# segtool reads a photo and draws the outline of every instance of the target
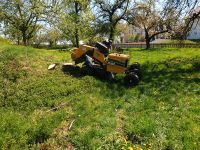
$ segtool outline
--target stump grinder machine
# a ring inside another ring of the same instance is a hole
[[[75,48],[71,50],[71,57],[73,61],[77,64],[82,63],[82,67],[81,68],[83,72],[89,75],[94,75],[94,74],[98,75],[103,78],[109,80],[113,78],[117,74],[125,74],[124,81],[125,85],[130,86],[134,86],[138,84],[141,77],[140,65],[136,62],[131,65],[128,66],[128,61],[129,63],[130,56],[128,55],[117,53],[109,53],[109,46],[103,43],[97,42],[95,46],[83,45],[82,44],[79,48]]]

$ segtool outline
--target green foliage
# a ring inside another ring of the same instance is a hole
[[[96,5],[97,17],[97,30],[100,34],[107,35],[109,39],[110,39],[114,40],[115,35],[116,37],[117,30],[117,26],[121,20],[126,19],[126,17],[129,7],[132,3],[129,2],[129,0],[123,0],[115,1],[109,0],[105,1],[99,0],[95,0],[94,3],[95,7]]]
[[[39,27],[37,22],[44,18],[45,6],[44,8],[45,3],[43,0],[43,2],[39,0],[32,1],[30,0],[25,1],[17,0],[12,0],[8,1],[2,1],[0,4],[0,8],[1,18],[2,23],[4,23],[4,28],[5,32],[15,39],[21,40],[21,36],[23,40],[23,44],[26,45],[29,39],[30,40],[32,38],[38,29]]]
[[[67,40],[71,41],[74,44],[72,45],[76,45],[76,36],[78,36],[79,40],[84,40],[84,42],[88,42],[93,38],[95,37],[94,33],[94,29],[91,26],[92,21],[94,21],[94,16],[91,11],[90,8],[90,1],[86,0],[81,0],[77,2],[68,0],[63,3],[62,4],[63,7],[59,10],[59,14],[57,14],[59,19],[59,20],[57,23],[57,27],[61,30],[63,37]],[[75,10],[75,3],[77,3],[77,13]]]
[[[54,70],[50,71],[46,70],[49,64],[57,62],[57,63],[70,62],[70,54],[67,52],[63,52],[52,50],[35,49],[28,47],[5,45],[1,45],[0,74],[1,83],[6,80],[5,88],[0,88],[0,127],[0,149],[37,149],[41,148],[58,149],[65,149],[71,147],[79,149],[159,149],[199,149],[199,134],[200,134],[198,118],[199,112],[199,96],[200,92],[199,83],[200,53],[199,49],[181,49],[169,48],[145,50],[137,49],[128,49],[123,51],[131,56],[130,64],[136,61],[141,63],[143,74],[142,80],[138,86],[133,88],[126,88],[122,83],[123,75],[118,75],[113,82],[103,80],[90,76],[82,76],[77,70],[75,74],[68,72],[62,72],[60,65]],[[7,91],[7,98],[3,97],[5,90]],[[16,76],[16,80],[12,79]]]
[[[137,3],[136,4],[135,8],[131,11],[129,18],[129,22],[135,27],[140,28],[138,29],[143,29],[146,42],[146,49],[149,49],[150,47],[150,41],[154,39],[156,38],[154,37],[161,35],[161,34],[165,34],[165,36],[167,36],[166,33],[170,33],[175,30],[175,26],[177,26],[177,21],[178,23],[179,16],[175,8],[173,8],[170,4],[169,6],[167,1],[153,0],[144,0]],[[161,3],[163,4],[159,7],[157,7],[156,3]]]

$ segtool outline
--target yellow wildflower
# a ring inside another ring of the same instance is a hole
[[[128,150],[133,150],[133,147],[128,147]]]
[[[144,150],[142,148],[138,147],[137,146],[137,150]]]

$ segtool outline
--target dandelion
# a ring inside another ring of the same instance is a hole
[[[136,150],[144,150],[142,148],[138,147],[136,147]]]
[[[128,147],[128,150],[133,150],[133,147]]]

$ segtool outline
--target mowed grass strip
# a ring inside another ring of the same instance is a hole
[[[200,145],[199,143],[200,127],[199,119],[200,109],[200,49],[182,49],[168,48],[146,50],[136,49],[130,49],[124,50],[124,53],[131,55],[131,63],[137,61],[141,63],[143,78],[139,86],[132,88],[127,88],[122,84],[123,76],[119,76],[112,82],[101,80],[95,77],[89,76],[74,76],[74,74],[64,73],[60,66],[51,71],[47,70],[48,64],[55,63],[71,62],[69,52],[35,49],[30,47],[16,46],[5,43],[0,45],[0,78],[1,82],[0,95],[0,148],[4,149],[59,148],[96,149],[118,149],[131,147],[135,148],[150,149],[198,149]],[[74,121],[70,130],[67,127]]]

